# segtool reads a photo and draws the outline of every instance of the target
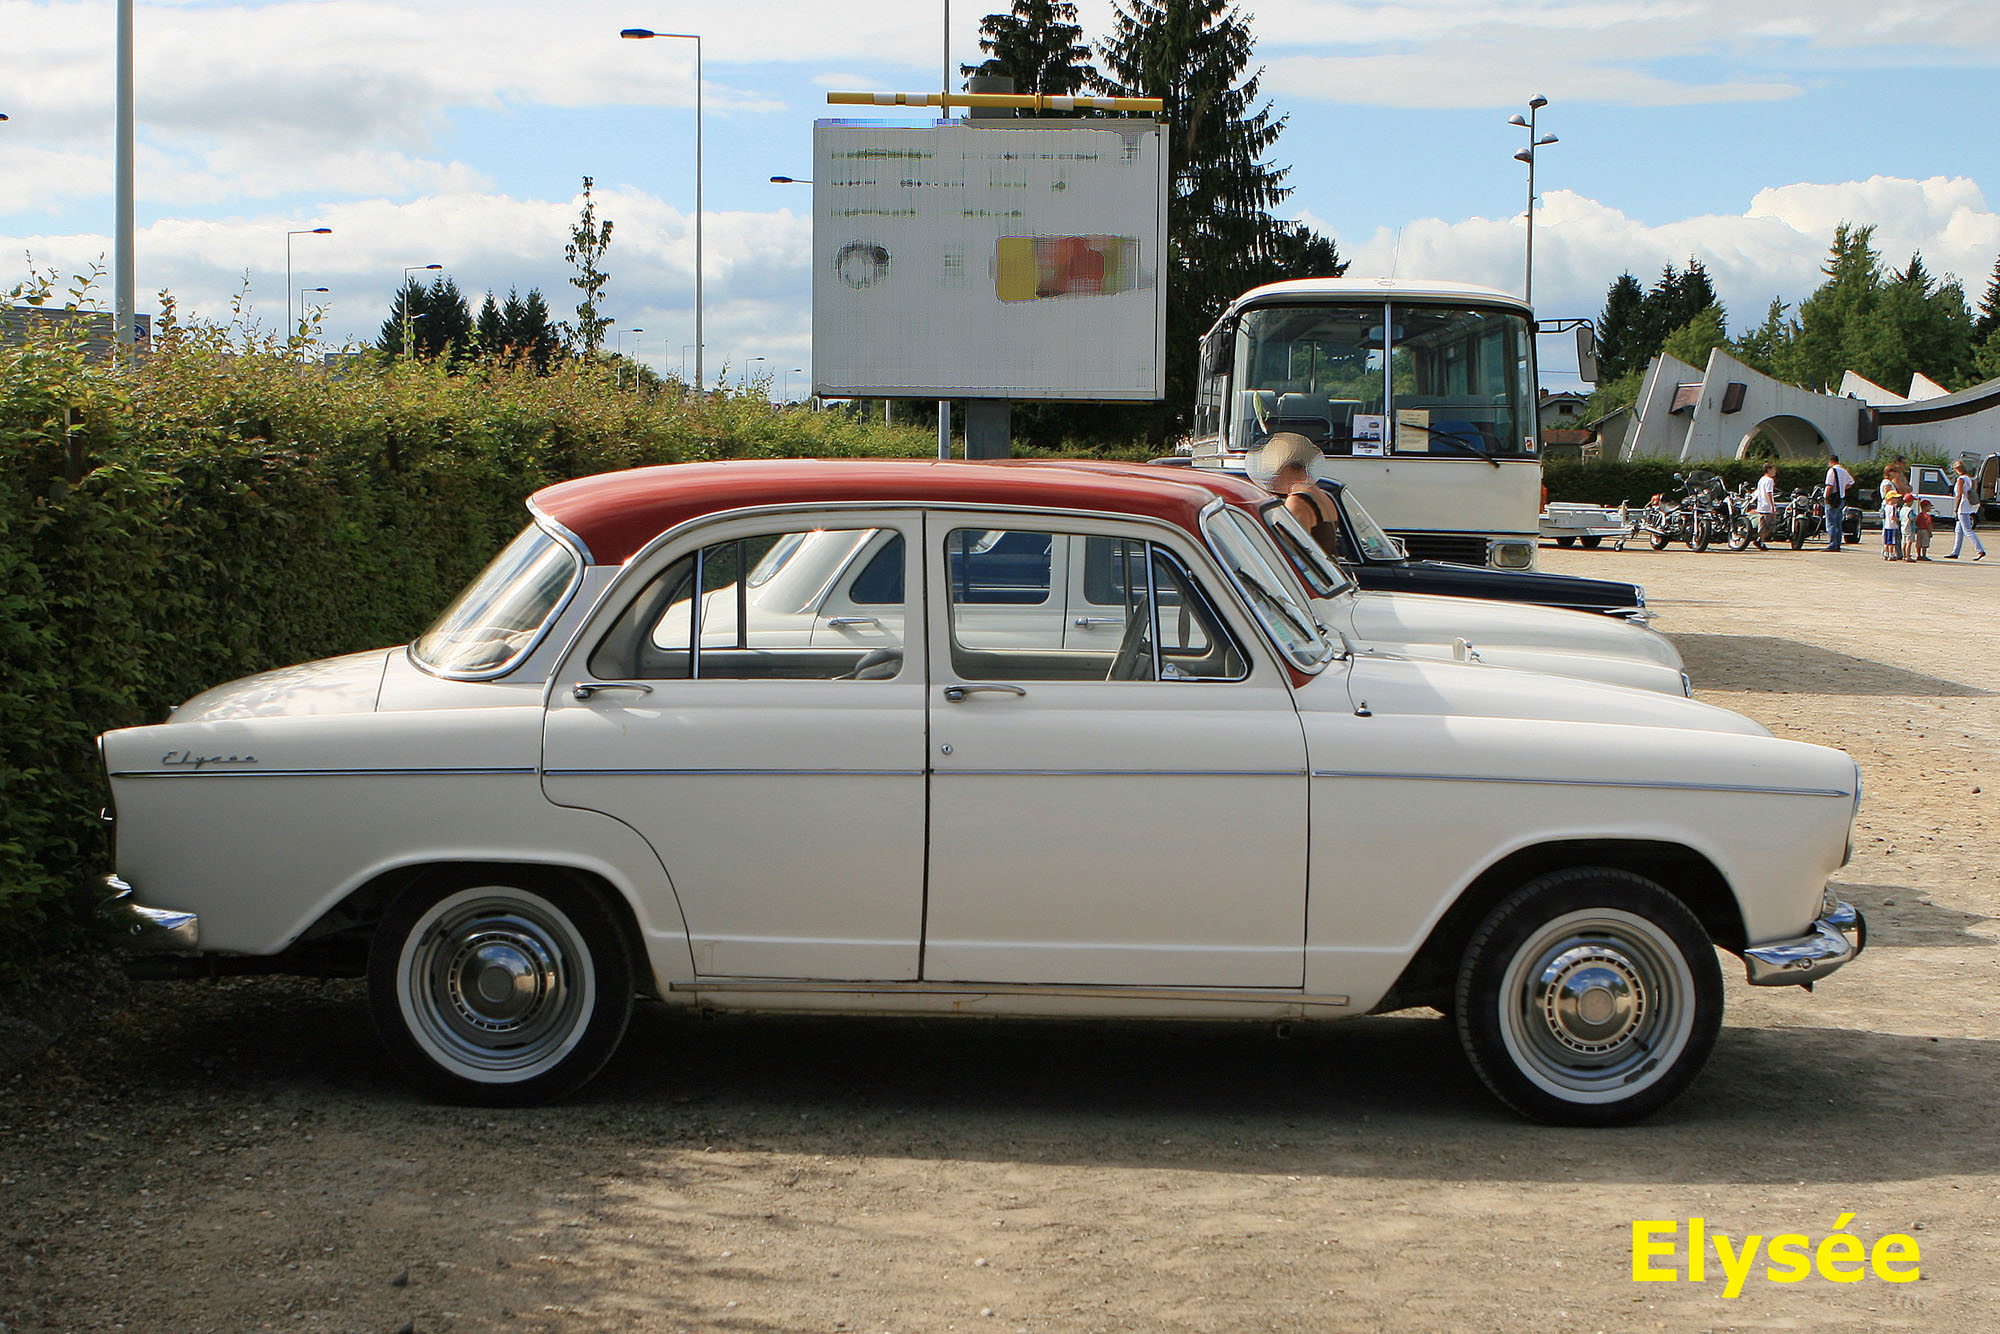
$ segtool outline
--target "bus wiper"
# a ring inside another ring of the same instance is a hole
[[[1496,468],[1502,467],[1501,462],[1490,452],[1470,442],[1458,433],[1450,432],[1413,422],[1399,422],[1398,427],[1413,427],[1436,439],[1440,439],[1468,453],[1483,459]]]

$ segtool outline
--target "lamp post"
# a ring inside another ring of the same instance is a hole
[[[412,334],[413,323],[410,274],[419,271],[438,271],[443,269],[442,264],[433,264],[403,267],[405,279],[402,297],[405,308],[404,331],[402,354],[406,357],[413,355]]]
[[[1536,194],[1534,181],[1536,149],[1559,142],[1555,135],[1536,137],[1536,113],[1548,104],[1548,98],[1538,95],[1529,100],[1527,118],[1517,114],[1510,117],[1508,124],[1528,129],[1529,144],[1526,148],[1513,154],[1515,160],[1526,163],[1528,170],[1527,234],[1524,285],[1524,301],[1532,308],[1532,276],[1534,211]]]
[[[702,132],[702,52],[700,34],[660,33],[645,28],[626,28],[619,33],[622,39],[641,40],[657,38],[688,40],[695,42],[695,271],[694,276],[695,388],[698,394],[703,382],[703,277]]]
[[[331,290],[324,286],[299,288],[299,319],[302,324],[304,319],[306,308],[305,298],[308,293],[316,293],[325,294]],[[288,287],[288,305],[289,303],[289,289]]]
[[[114,341],[128,360],[136,342],[136,313],[134,245],[134,181],[133,0],[116,0],[116,62],[114,184]]]
[[[768,361],[765,356],[754,356],[747,359],[742,375],[742,392],[747,393],[751,380],[750,364]]]
[[[288,348],[296,328],[293,319],[293,312],[291,300],[292,286],[292,237],[303,234],[323,235],[331,233],[332,229],[327,227],[318,227],[310,229],[293,230],[286,233],[286,274],[287,316],[286,335]]]

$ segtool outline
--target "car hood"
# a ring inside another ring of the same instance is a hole
[[[1597,657],[1628,658],[1682,670],[1682,658],[1668,639],[1648,628],[1599,614],[1518,603],[1420,594],[1357,590],[1317,604],[1322,619],[1345,628],[1358,640],[1389,652],[1404,644],[1449,644],[1462,637],[1475,649],[1506,646],[1571,652]]]
[[[295,665],[254,675],[209,689],[189,699],[173,713],[175,723],[218,721],[262,717],[366,713],[375,711],[387,661],[396,649],[378,649]]]
[[[1481,664],[1360,656],[1349,659],[1344,694],[1337,689],[1301,691],[1301,706],[1363,710],[1376,717],[1434,715],[1454,718],[1608,724],[1769,737],[1771,733],[1755,721],[1726,709],[1661,692]],[[1340,674],[1330,670],[1325,677],[1338,679]]]
[[[1464,584],[1468,595],[1546,604],[1601,606],[1609,608],[1628,608],[1640,604],[1639,588],[1635,583],[1542,571],[1498,570],[1439,561],[1403,561],[1404,568],[1439,579],[1451,579]]]

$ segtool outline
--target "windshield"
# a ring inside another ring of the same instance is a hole
[[[561,603],[580,572],[576,554],[538,526],[531,524],[476,577],[411,647],[412,657],[422,666],[443,676],[495,675],[531,650],[543,625]]]
[[[1313,596],[1323,598],[1334,596],[1351,586],[1351,581],[1333,557],[1328,556],[1280,500],[1263,505],[1260,512],[1277,545]]]
[[[1274,643],[1298,666],[1314,669],[1331,659],[1335,654],[1307,605],[1296,596],[1296,585],[1274,566],[1255,521],[1238,511],[1226,508],[1210,514],[1206,527],[1219,558]]]
[[[1328,454],[1473,459],[1529,458],[1535,451],[1534,396],[1530,387],[1531,336],[1526,315],[1504,309],[1416,303],[1355,301],[1255,307],[1240,316],[1235,344],[1229,432],[1231,450],[1253,450],[1276,431],[1301,433]]]
[[[1366,561],[1399,562],[1405,559],[1404,553],[1379,525],[1355,497],[1351,489],[1343,487],[1339,491],[1337,499],[1347,531],[1361,552]]]

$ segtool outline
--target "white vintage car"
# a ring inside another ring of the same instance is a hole
[[[1188,469],[1180,474],[1191,484],[1203,486],[1264,522],[1313,597],[1315,614],[1355,652],[1480,662],[1687,696],[1693,692],[1679,652],[1666,637],[1638,623],[1604,615],[1521,602],[1360,588],[1342,565],[1327,556],[1272,494],[1241,474],[1211,469]],[[1394,544],[1349,492],[1339,510],[1361,550],[1394,550]],[[1144,465],[1071,463],[1064,466],[1129,475],[1157,471]]]
[[[415,643],[266,673],[195,696],[163,723],[101,738],[117,812],[112,910],[133,948],[201,955],[200,966],[362,973],[386,1048],[416,1082],[441,1097],[507,1105],[557,1098],[591,1078],[620,1042],[634,997],[716,1008],[1303,1020],[1430,1004],[1449,1012],[1472,1063],[1501,1099],[1532,1116],[1568,1123],[1622,1123],[1665,1104],[1697,1075],[1723,1012],[1717,945],[1741,957],[1751,984],[1811,983],[1847,962],[1865,940],[1860,916],[1825,892],[1847,853],[1860,773],[1843,752],[1776,738],[1740,715],[1670,695],[1473,664],[1355,655],[1322,629],[1269,527],[1186,477],[963,463],[804,461],[687,464],[564,482],[532,497],[528,526]],[[789,572],[819,546],[865,557],[868,576],[835,605]],[[761,622],[749,605],[763,590],[818,607],[809,626]],[[1024,634],[1017,609],[1063,607]]]

